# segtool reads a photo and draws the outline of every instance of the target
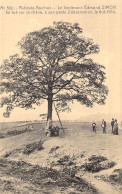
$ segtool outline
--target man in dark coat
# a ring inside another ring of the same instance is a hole
[[[113,117],[111,122],[112,130],[112,134],[114,131],[114,121]]]

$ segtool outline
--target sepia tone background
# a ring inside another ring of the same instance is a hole
[[[87,108],[84,106],[80,105],[77,102],[71,105],[72,112],[68,113],[61,113],[61,120],[85,120],[89,121],[94,120],[100,120],[104,118],[109,121],[114,117],[121,121],[122,119],[122,89],[121,85],[122,81],[122,66],[121,62],[122,56],[122,42],[121,29],[122,12],[121,8],[122,4],[121,0],[116,1],[112,0],[104,0],[98,1],[92,0],[88,1],[84,0],[67,1],[61,0],[56,1],[48,0],[43,1],[41,0],[31,0],[33,1],[25,0],[21,0],[12,1],[2,0],[0,4],[4,6],[50,6],[54,7],[61,6],[82,6],[86,5],[90,6],[109,5],[116,6],[116,14],[75,14],[69,15],[57,14],[42,14],[44,15],[34,14],[24,15],[18,14],[15,15],[11,14],[6,14],[2,11],[0,11],[0,64],[2,64],[2,61],[12,55],[19,52],[17,45],[18,41],[26,34],[33,31],[52,25],[54,21],[63,21],[75,23],[76,22],[80,24],[80,26],[83,30],[83,36],[93,39],[96,44],[100,45],[100,53],[96,55],[89,56],[96,62],[105,66],[106,68],[106,84],[109,88],[109,92],[108,97],[106,101],[106,105],[101,106],[96,104],[93,108]],[[4,108],[0,110],[0,121],[9,121],[32,120],[40,120],[39,114],[46,113],[47,111],[47,106],[46,102],[42,105],[32,110],[26,110],[18,108],[14,110],[9,118],[4,118],[2,115],[4,111]],[[55,112],[54,113],[52,118],[57,119]]]

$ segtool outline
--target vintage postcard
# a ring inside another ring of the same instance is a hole
[[[122,43],[122,4],[121,0],[78,0],[74,1],[70,0],[59,0],[55,1],[51,0],[9,0],[1,0],[0,3],[0,193],[45,194],[78,194],[83,193],[92,194],[96,193],[111,194],[118,194],[122,193],[122,85]]]

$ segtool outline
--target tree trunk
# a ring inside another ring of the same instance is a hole
[[[48,87],[48,106],[47,121],[47,127],[49,132],[49,136],[51,136],[52,128],[52,112],[53,100],[52,85],[52,80],[51,82],[52,76],[52,68],[49,68],[49,76],[48,74],[49,77],[48,82],[49,80]]]
[[[50,137],[52,134],[52,106],[53,104],[52,95],[49,95],[48,98],[48,110],[47,119],[47,123],[45,131],[47,136]]]
[[[50,126],[52,126],[52,108],[53,104],[52,95],[49,95],[48,98],[48,108],[47,121],[50,121]]]

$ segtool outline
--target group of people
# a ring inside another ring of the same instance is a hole
[[[113,117],[111,123],[112,130],[112,134],[118,135],[118,126],[117,119],[113,119]],[[106,129],[107,125],[106,126],[106,122],[103,118],[101,125],[102,129],[103,129],[103,133],[107,134],[106,133]],[[97,133],[96,132],[96,124],[93,120],[92,124],[93,132]]]

